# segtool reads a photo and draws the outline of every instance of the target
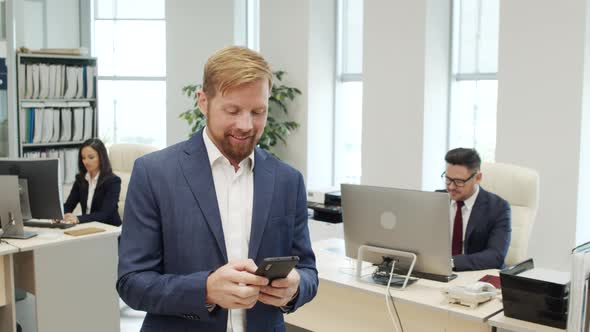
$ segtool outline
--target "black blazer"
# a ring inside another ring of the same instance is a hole
[[[91,205],[91,213],[87,214],[86,209],[86,205],[88,197],[88,189],[89,185],[86,179],[77,177],[74,183],[70,193],[64,205],[64,213],[71,213],[79,202],[82,210],[82,215],[78,216],[78,220],[82,223],[94,221],[97,221],[115,226],[121,226],[121,219],[118,212],[118,206],[119,196],[121,189],[121,179],[117,176],[112,174],[107,176],[100,176],[94,194]]]
[[[456,271],[480,270],[489,269],[500,269],[504,267],[504,262],[511,240],[511,209],[509,203],[497,195],[485,190],[480,186],[478,195],[469,218],[463,244],[464,254],[453,257],[454,265]]]
[[[464,255],[459,255],[454,257],[455,271],[494,269],[500,269],[504,267],[504,261],[510,244],[511,236],[511,211],[510,206],[507,201],[496,195],[486,191],[480,187],[479,193],[472,210],[467,226],[464,244]]]

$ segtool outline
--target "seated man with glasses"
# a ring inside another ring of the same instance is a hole
[[[455,271],[492,269],[504,267],[504,261],[509,247],[511,235],[511,211],[508,202],[495,194],[488,192],[479,186],[482,176],[480,170],[481,160],[479,155],[475,149],[456,148],[447,152],[445,157],[446,165],[446,170],[442,175],[448,193],[450,197],[452,249],[453,262]]]

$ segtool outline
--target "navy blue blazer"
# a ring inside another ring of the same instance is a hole
[[[228,262],[220,214],[210,165],[201,130],[188,140],[142,157],[136,160],[129,184],[119,250],[119,263],[117,289],[122,299],[132,308],[147,312],[141,331],[226,331],[228,311],[222,307],[209,312],[206,306],[206,282],[210,273]],[[306,192],[302,175],[296,170],[256,147],[255,154],[253,212],[248,256],[259,265],[264,257],[296,255],[300,257],[297,269],[301,277],[299,293],[291,310],[295,310],[313,298],[317,292],[318,280],[314,254],[311,247],[307,222]],[[285,331],[283,313],[279,308],[258,302],[253,308],[246,311],[248,331]]]
[[[480,187],[479,193],[476,200],[467,225],[464,243],[464,255],[453,256],[454,266],[456,271],[492,269],[500,269],[504,267],[504,261],[510,244],[511,234],[511,211],[510,206],[507,201],[496,195],[487,191]]]
[[[64,213],[71,213],[79,202],[81,206],[82,215],[78,216],[79,223],[83,223],[97,221],[115,226],[121,226],[121,219],[118,210],[118,204],[121,187],[121,179],[117,176],[113,174],[104,177],[100,176],[95,190],[91,204],[91,213],[87,214],[88,184],[85,178],[79,179],[77,176],[69,195],[64,205]]]

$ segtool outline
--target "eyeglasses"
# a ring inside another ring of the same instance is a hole
[[[441,173],[441,177],[444,181],[446,185],[451,185],[451,183],[454,183],[456,187],[462,187],[475,176],[478,172],[476,171],[467,178],[465,179],[451,178],[447,176],[446,177],[446,172]]]

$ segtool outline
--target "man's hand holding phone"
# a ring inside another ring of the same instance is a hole
[[[285,257],[271,257],[264,260],[256,272],[256,274],[268,277],[271,283],[267,286],[260,288],[259,300],[263,303],[279,307],[284,307],[296,296],[299,286],[300,280],[300,276],[295,267],[299,260],[298,256],[289,256]]]
[[[253,307],[259,299],[259,293],[262,286],[268,285],[269,281],[266,277],[255,275],[257,267],[251,258],[246,260],[237,260],[228,263],[209,275],[206,284],[206,303],[218,305],[227,309],[248,309]]]
[[[300,282],[300,276],[296,269],[292,269],[289,273],[286,278],[282,278],[273,280],[270,285],[261,287],[259,297],[260,302],[278,307],[284,307],[296,296]]]

